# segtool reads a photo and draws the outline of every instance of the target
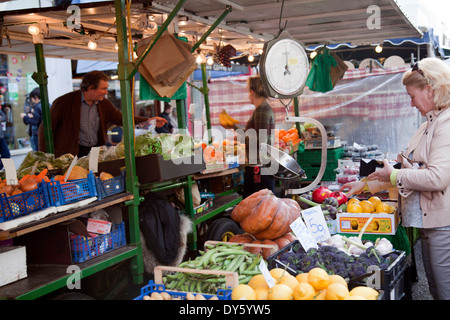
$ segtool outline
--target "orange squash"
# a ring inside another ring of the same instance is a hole
[[[251,195],[240,202],[233,210],[230,217],[235,221],[239,223],[241,227],[244,231],[253,235],[258,239],[267,239],[272,240],[280,237],[290,230],[290,224],[300,216],[300,207],[296,201],[288,198],[278,198],[269,189],[263,189]]]

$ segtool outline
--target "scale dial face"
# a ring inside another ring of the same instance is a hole
[[[270,95],[276,98],[291,98],[299,95],[305,84],[309,70],[309,62],[306,53],[300,43],[290,37],[276,41],[273,45],[268,48],[264,63],[264,73],[269,85],[274,92]]]

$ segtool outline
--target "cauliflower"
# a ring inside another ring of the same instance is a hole
[[[393,246],[391,242],[385,238],[379,238],[379,239],[375,246],[376,250],[382,255],[384,255],[390,253],[392,250],[393,252]]]

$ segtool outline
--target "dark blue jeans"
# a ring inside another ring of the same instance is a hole
[[[9,158],[11,157],[9,149],[7,144],[4,138],[0,138],[0,157],[1,159],[5,158]],[[3,164],[0,160],[0,170],[3,169]]]

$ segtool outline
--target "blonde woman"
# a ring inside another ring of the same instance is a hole
[[[434,299],[445,300],[450,300],[450,107],[450,66],[436,58],[426,58],[415,64],[412,69],[404,74],[402,81],[411,100],[411,106],[417,108],[426,119],[412,138],[406,150],[399,155],[398,159],[402,164],[402,169],[395,169],[384,159],[384,168],[367,176],[369,180],[376,180],[384,187],[390,184],[398,189],[400,198],[402,226],[420,228],[423,260],[430,291]]]

